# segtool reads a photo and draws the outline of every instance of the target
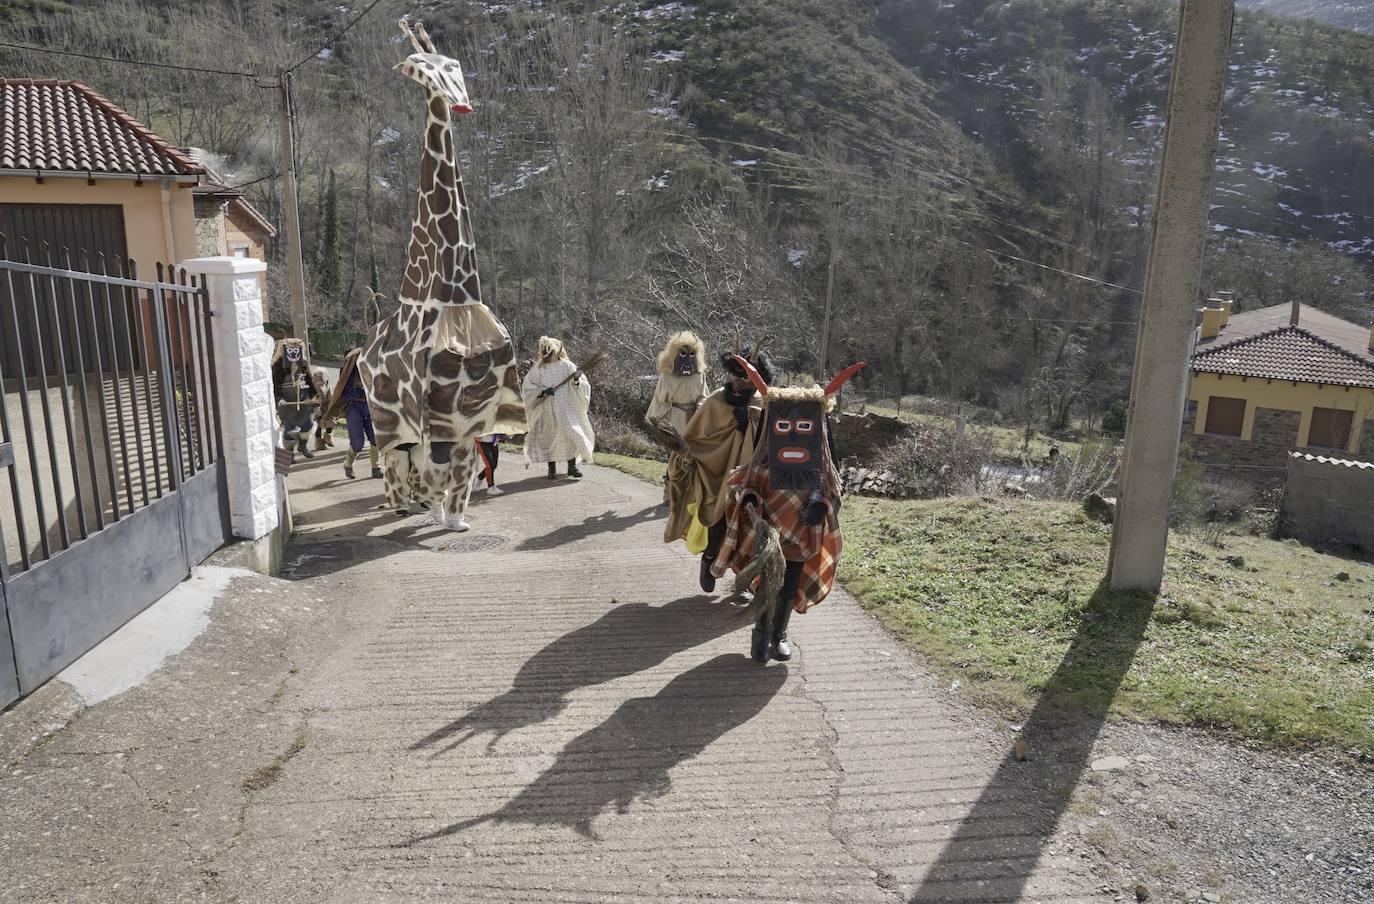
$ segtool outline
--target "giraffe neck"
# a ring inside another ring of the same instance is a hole
[[[428,95],[426,128],[415,214],[409,248],[407,269],[401,293],[402,300],[416,303],[467,304],[481,301],[473,232],[451,133],[451,113],[447,98],[431,90]]]

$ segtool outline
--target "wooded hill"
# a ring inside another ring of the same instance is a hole
[[[544,331],[569,334],[575,347],[610,346],[627,371],[644,372],[668,329],[695,327],[716,347],[736,332],[772,332],[785,368],[814,371],[832,258],[836,331],[830,366],[861,356],[873,363],[862,387],[873,393],[929,393],[996,407],[1008,417],[1059,427],[1094,418],[1124,393],[1147,233],[1171,53],[1174,6],[1163,0],[708,0],[696,2],[385,2],[294,74],[312,318],[318,326],[363,327],[368,284],[395,295],[413,201],[422,111],[418,90],[390,71],[409,49],[398,42],[396,15],[417,11],[443,50],[463,62],[477,111],[457,125],[489,298],[526,349]],[[1370,319],[1374,39],[1335,28],[1244,11],[1237,21],[1214,203],[1215,234],[1205,288],[1236,290],[1243,306],[1300,299],[1354,319]],[[365,5],[328,2],[116,0],[95,7],[58,0],[0,0],[0,39],[130,58],[262,74],[256,79],[139,68],[0,48],[0,71],[13,76],[82,77],[175,142],[214,150],[254,203],[278,217],[273,91],[274,72],[311,54]]]

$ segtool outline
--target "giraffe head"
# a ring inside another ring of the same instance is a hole
[[[439,54],[422,24],[418,22],[412,27],[409,22],[403,19],[399,22],[403,33],[408,37],[416,51],[395,67],[406,77],[445,99],[452,113],[462,116],[473,111],[460,64],[454,59]]]

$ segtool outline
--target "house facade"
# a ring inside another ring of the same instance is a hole
[[[193,190],[198,256],[225,256],[255,259],[266,263],[268,242],[277,236],[277,231],[270,221],[218,172],[197,149],[188,149],[188,153],[205,168],[203,182]],[[268,288],[265,272],[259,278],[262,292],[264,321],[268,316]]]
[[[1366,460],[1374,457],[1374,330],[1295,303],[1232,314],[1230,298],[1209,300],[1191,359],[1191,376],[1182,432],[1198,462],[1250,483],[1277,484],[1282,482],[1291,451]]]
[[[61,248],[69,251],[73,270],[101,269],[101,257],[115,271],[118,261],[132,260],[140,277],[153,277],[157,263],[174,263],[197,256],[197,243],[193,194],[205,171],[194,159],[166,142],[104,96],[78,81],[0,78],[0,227],[10,257],[44,264],[49,253],[55,266],[64,266]]]

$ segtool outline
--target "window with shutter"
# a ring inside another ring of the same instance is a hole
[[[1209,400],[1205,428],[1205,433],[1239,437],[1242,433],[1245,414],[1246,401],[1242,399],[1212,396]]]
[[[1353,411],[1315,407],[1312,413],[1308,441],[1309,446],[1343,450],[1348,450],[1353,421]]]

